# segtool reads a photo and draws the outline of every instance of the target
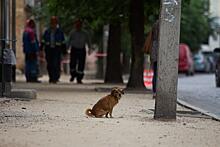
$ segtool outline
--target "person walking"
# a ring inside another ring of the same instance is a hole
[[[25,55],[25,72],[26,82],[40,82],[38,79],[39,70],[38,65],[38,57],[39,47],[39,43],[36,36],[35,27],[35,23],[33,19],[28,19],[30,20],[27,20],[25,29],[23,33],[23,51]]]
[[[44,49],[46,57],[47,65],[47,69],[49,77],[49,83],[56,83],[59,81],[61,69],[61,53],[66,54],[66,46],[64,34],[62,30],[58,26],[58,20],[56,16],[52,16],[50,22],[50,27],[47,29],[45,31],[42,38],[41,45],[41,50],[43,50]]]
[[[157,61],[159,45],[159,20],[157,20],[154,24],[151,31],[149,33],[147,37],[145,42],[144,49],[145,52],[150,54],[150,58],[151,66],[153,70],[152,88],[153,92],[153,98],[157,97],[156,96],[156,89],[157,73]]]
[[[82,84],[82,80],[84,76],[84,72],[86,56],[86,45],[87,43],[89,50],[89,54],[90,52],[91,46],[89,38],[87,34],[87,33],[82,30],[82,21],[80,20],[76,20],[74,23],[74,28],[70,33],[69,35],[68,48],[71,48],[70,57],[70,73],[71,75],[70,82],[73,82],[75,78],[77,79],[77,83]]]

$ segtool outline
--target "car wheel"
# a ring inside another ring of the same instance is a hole
[[[205,72],[208,73],[210,73],[211,69],[210,65],[211,64],[207,63],[205,68]]]
[[[219,75],[215,75],[216,81],[216,87],[220,87],[220,77],[217,76]]]
[[[220,87],[220,80],[217,81],[216,79],[216,87]]]
[[[194,71],[193,66],[191,66],[186,73],[187,76],[193,76],[194,75]]]
[[[220,75],[217,69],[216,70],[215,75],[216,83],[216,87],[220,87],[220,76],[219,78]]]

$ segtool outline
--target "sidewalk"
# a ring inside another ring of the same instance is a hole
[[[55,85],[47,83],[47,77],[43,78],[44,83],[38,84],[24,83],[21,77],[14,86],[17,88],[35,88],[38,92],[38,96],[36,100],[26,101],[19,101],[7,99],[0,99],[1,110],[0,115],[0,147],[156,147],[160,146],[165,147],[217,147],[220,143],[220,123],[211,119],[190,117],[178,116],[176,121],[172,122],[164,122],[153,120],[153,113],[150,109],[154,109],[154,101],[151,94],[131,94],[125,93],[118,105],[114,108],[113,115],[114,118],[93,118],[87,117],[84,113],[87,108],[91,108],[98,99],[110,92],[98,92],[94,89],[98,87],[110,88],[116,85],[109,85],[101,84],[102,81],[85,79],[84,84],[80,85],[68,82],[68,77],[63,76],[60,83]],[[191,111],[182,107],[178,106],[178,111],[191,112]],[[120,87],[124,87],[124,85],[117,85]]]

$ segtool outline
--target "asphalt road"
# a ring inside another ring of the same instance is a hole
[[[178,84],[178,102],[182,104],[197,110],[214,118],[218,120],[220,120],[220,88],[216,88],[215,83],[215,78],[214,74],[197,74],[197,75],[189,77],[181,76],[179,77]]]

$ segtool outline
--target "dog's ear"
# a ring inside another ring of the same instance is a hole
[[[117,87],[114,87],[110,90],[113,91],[114,91],[118,89]]]
[[[117,90],[117,87],[113,87],[111,90],[111,94],[114,95],[114,94]]]
[[[124,89],[122,88],[120,88],[121,93],[124,94]]]
[[[112,95],[114,92],[120,92],[118,93],[124,94],[124,89],[123,88],[113,87],[111,91]]]

